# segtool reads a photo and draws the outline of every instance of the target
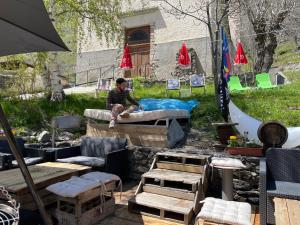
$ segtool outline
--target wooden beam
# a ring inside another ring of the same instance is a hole
[[[25,181],[27,184],[35,202],[43,219],[45,224],[47,225],[51,225],[52,223],[45,210],[44,205],[42,201],[36,191],[36,189],[31,176],[21,154],[21,151],[18,146],[11,130],[11,128],[8,122],[1,105],[0,106],[0,122],[4,131],[5,135],[7,139],[13,155],[18,163],[19,167],[21,171]]]

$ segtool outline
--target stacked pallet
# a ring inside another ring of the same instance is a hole
[[[204,198],[204,194],[206,190],[206,172],[205,165],[209,156],[201,155],[195,153],[179,152],[175,152],[163,152],[157,154],[149,171],[143,175],[138,189],[134,198],[130,199],[128,206],[129,211],[161,218],[162,219],[178,222],[188,225],[191,221],[194,215],[198,213],[199,209],[199,202]]]

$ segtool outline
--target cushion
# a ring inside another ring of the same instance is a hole
[[[28,158],[30,157],[25,157],[24,160],[26,165],[32,165],[43,161],[43,158],[41,157],[36,157]],[[15,160],[13,160],[12,163],[13,166],[16,167],[18,166],[18,162]]]
[[[56,183],[51,185],[46,188],[49,191],[57,195],[64,197],[75,197],[81,193],[92,189],[96,187],[101,186],[99,183],[100,182],[84,179],[80,177],[74,177],[76,176],[72,177],[68,180],[61,182]]]
[[[80,177],[86,179],[96,181],[100,183],[106,183],[112,181],[120,181],[120,178],[116,175],[108,173],[102,172],[92,172],[85,174]]]
[[[162,109],[164,110],[146,111],[142,111],[131,113],[129,118],[122,118],[118,115],[118,123],[131,123],[136,122],[151,121],[168,118],[190,118],[190,114],[189,111],[182,109]],[[98,120],[110,121],[111,117],[111,112],[110,110],[98,109],[86,109],[84,112],[84,116],[90,118]]]
[[[289,198],[300,199],[300,183],[287,182],[281,181],[268,181],[267,186],[267,191],[268,195],[274,197],[279,196]]]
[[[123,149],[125,149],[127,143],[127,139],[123,138],[103,137],[83,137],[81,143],[81,155],[85,156],[94,157],[101,157],[105,158],[106,155],[112,152],[117,151]]]
[[[105,160],[103,158],[97,157],[78,156],[77,156],[68,158],[61,159],[57,159],[58,162],[71,163],[83,165],[94,167],[101,167],[105,165]]]
[[[251,220],[251,205],[248,203],[237,202],[231,201],[225,201],[225,200],[208,197],[204,200],[204,204],[200,212],[197,217],[206,220],[217,223],[222,223],[238,225],[252,225]]]
[[[230,158],[225,158],[213,157],[210,165],[214,167],[221,167],[238,168],[246,168],[246,166],[240,161],[242,160]]]

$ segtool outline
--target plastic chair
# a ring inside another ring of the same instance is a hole
[[[230,81],[229,79],[228,84],[230,91],[239,91],[248,90],[251,88],[249,87],[244,87],[241,85],[239,77],[235,75],[233,75],[230,77]]]
[[[256,77],[256,83],[258,88],[260,88],[264,89],[278,87],[275,85],[273,85],[270,79],[270,74],[268,73],[260,73],[262,74],[257,74]]]

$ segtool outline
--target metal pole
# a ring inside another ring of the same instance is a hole
[[[4,131],[5,135],[7,139],[12,152],[19,166],[25,181],[36,204],[43,219],[45,224],[47,225],[51,225],[52,223],[45,210],[44,205],[38,194],[37,194],[35,186],[32,178],[27,167],[21,154],[21,150],[20,150],[12,133],[11,128],[4,113],[1,104],[0,106],[0,122]]]
[[[225,200],[232,201],[233,199],[233,171],[230,169],[222,169],[222,199]]]

